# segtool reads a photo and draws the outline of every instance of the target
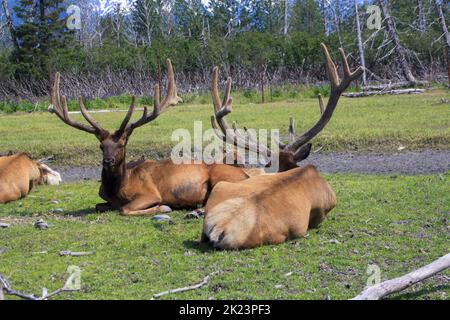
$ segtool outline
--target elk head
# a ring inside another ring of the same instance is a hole
[[[51,169],[50,167],[45,164],[38,162],[36,164],[38,167],[40,174],[39,184],[54,185],[59,185],[62,181],[61,175],[56,171]]]
[[[55,79],[52,92],[52,104],[49,108],[49,111],[56,114],[64,123],[75,128],[95,135],[100,142],[100,146],[103,156],[102,165],[105,170],[111,170],[124,164],[126,154],[125,149],[132,132],[137,128],[156,119],[164,110],[176,104],[182,100],[177,95],[174,72],[171,62],[168,58],[166,63],[167,67],[168,77],[167,97],[160,103],[160,87],[156,84],[154,88],[154,105],[152,113],[149,114],[146,106],[144,106],[142,116],[134,122],[130,123],[131,118],[135,110],[135,97],[133,96],[127,113],[119,128],[115,132],[111,133],[103,128],[91,117],[83,103],[83,98],[79,97],[79,104],[81,113],[88,124],[76,122],[70,119],[67,106],[67,100],[65,96],[60,97],[60,91],[59,87],[60,79],[60,74],[56,73]]]
[[[326,59],[326,68],[331,84],[331,93],[327,104],[325,107],[322,97],[318,95],[321,116],[317,123],[308,131],[297,137],[294,130],[294,120],[291,116],[288,132],[288,141],[284,143],[277,141],[279,148],[278,154],[279,158],[279,172],[286,171],[298,167],[298,163],[308,157],[311,151],[312,145],[310,142],[324,128],[331,118],[341,95],[353,81],[359,78],[363,72],[360,66],[356,71],[351,72],[346,56],[342,48],[338,50],[340,54],[343,66],[343,72],[344,78],[340,80],[336,67],[330,55],[326,46],[322,42],[321,47]],[[257,142],[254,137],[248,134],[246,128],[243,133],[234,122],[231,129],[224,118],[232,112],[232,98],[230,95],[232,79],[228,77],[223,101],[221,104],[218,89],[218,67],[213,70],[211,90],[214,108],[214,114],[211,118],[211,123],[217,136],[225,142],[244,149],[262,153],[270,157],[272,151],[267,146]]]

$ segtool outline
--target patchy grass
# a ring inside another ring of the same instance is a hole
[[[351,150],[395,152],[399,145],[404,145],[409,150],[432,148],[447,148],[450,144],[450,105],[444,101],[450,100],[450,90],[434,90],[420,95],[371,97],[358,99],[342,99],[333,118],[325,129],[315,140],[316,147],[322,145],[324,151],[347,151]],[[0,151],[27,151],[37,158],[52,154],[56,156],[58,165],[89,165],[100,162],[100,155],[97,139],[93,136],[65,125],[54,116],[46,113],[0,115]],[[168,157],[171,147],[177,143],[171,141],[172,132],[179,128],[188,129],[192,134],[194,121],[202,121],[204,130],[210,128],[210,116],[213,108],[208,104],[188,104],[173,107],[150,124],[136,130],[129,144],[128,153],[132,158],[143,155],[153,158]],[[229,119],[251,128],[280,129],[282,135],[286,134],[289,116],[295,116],[297,120],[297,131],[300,132],[311,127],[319,117],[319,109],[316,99],[301,97],[264,104],[239,104],[239,99],[235,100],[235,108]],[[124,117],[124,113],[93,114],[105,128],[116,129]],[[127,108],[125,98],[119,108]],[[74,114],[74,118],[81,121],[81,116]]]
[[[96,214],[92,209],[97,201],[98,182],[86,182],[50,187],[41,187],[33,191],[28,198],[0,207],[0,221],[12,223],[8,229],[0,229],[0,247],[7,250],[0,255],[0,270],[10,281],[13,287],[19,290],[38,293],[42,286],[55,290],[65,281],[67,266],[76,265],[82,269],[82,292],[66,293],[56,298],[93,299],[148,299],[158,292],[197,283],[207,274],[217,271],[222,272],[212,277],[209,286],[197,290],[163,297],[167,299],[312,299],[348,299],[360,292],[366,284],[368,264],[379,265],[382,280],[399,276],[430,262],[449,252],[450,190],[450,172],[442,175],[407,177],[398,176],[326,175],[337,194],[339,203],[319,229],[310,231],[308,237],[283,244],[242,251],[217,251],[195,243],[200,235],[202,221],[183,220],[183,211],[170,213],[176,224],[158,224],[147,217],[135,218],[123,218],[116,213]],[[450,294],[449,280],[441,275],[432,278],[393,298],[436,299],[448,299]],[[94,255],[82,257],[61,257],[57,254],[60,250],[95,251]],[[49,230],[36,230],[31,223],[39,217],[44,218],[50,225]],[[63,213],[54,213],[57,208],[65,209]],[[56,198],[60,203],[51,203]],[[338,244],[329,242],[336,239]]]

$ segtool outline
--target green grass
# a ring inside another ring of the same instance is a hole
[[[376,264],[381,268],[381,280],[399,276],[430,262],[449,252],[450,172],[442,175],[407,177],[398,176],[330,175],[325,176],[337,192],[338,204],[319,229],[310,231],[308,237],[277,245],[242,251],[217,251],[196,243],[201,231],[202,221],[183,220],[184,212],[172,212],[175,224],[158,224],[147,218],[124,218],[115,213],[95,214],[92,209],[97,201],[98,182],[89,182],[37,188],[26,199],[3,206],[0,212],[0,221],[12,223],[9,229],[0,229],[0,247],[7,249],[0,257],[0,270],[17,290],[38,293],[44,285],[50,290],[58,288],[65,280],[67,266],[76,265],[82,269],[82,292],[60,294],[59,299],[148,299],[158,292],[197,283],[207,274],[217,271],[222,273],[212,276],[209,286],[197,290],[164,296],[168,299],[273,299],[322,299],[329,295],[331,299],[349,299],[362,290],[367,280],[366,270],[369,264]],[[392,298],[406,299],[448,299],[450,294],[448,280],[441,276],[436,276]],[[60,250],[95,251],[94,255],[82,257],[61,257],[57,254]],[[31,223],[39,217],[44,218],[50,225],[49,230],[36,230]],[[51,213],[57,208],[64,208],[64,213]],[[330,243],[335,238],[340,244]],[[51,203],[56,198],[60,203]]]
[[[323,146],[323,151],[380,151],[395,152],[400,145],[406,146],[408,151],[431,148],[447,148],[450,144],[450,104],[441,101],[450,100],[450,90],[438,89],[419,95],[387,96],[352,99],[342,99],[331,121],[321,134],[315,140],[315,147]],[[0,115],[0,151],[27,151],[37,158],[52,154],[56,156],[57,165],[88,165],[100,162],[100,154],[97,141],[95,137],[65,125],[52,114],[38,112],[30,114]],[[202,121],[204,130],[209,129],[212,108],[208,101],[203,104],[184,103],[170,109],[153,122],[136,130],[129,143],[128,154],[132,157],[144,155],[153,158],[168,157],[171,148],[176,142],[171,142],[171,133],[178,128],[185,128],[193,132],[193,122],[197,120]],[[294,116],[297,120],[297,133],[310,128],[320,116],[316,99],[302,96],[264,104],[243,104],[248,101],[240,95],[235,101],[233,113],[229,116],[230,120],[237,120],[240,125],[257,129],[261,128],[268,129],[279,128],[282,134],[286,134],[289,116]],[[117,128],[125,113],[93,114],[104,127],[112,130]],[[115,99],[122,102],[116,107],[127,108],[128,98]],[[74,119],[81,120],[80,115],[74,115]]]

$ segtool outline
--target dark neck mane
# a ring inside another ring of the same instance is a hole
[[[116,197],[119,193],[121,189],[125,184],[127,179],[127,170],[126,161],[124,160],[119,164],[109,169],[102,168],[102,182],[103,192],[109,197]]]

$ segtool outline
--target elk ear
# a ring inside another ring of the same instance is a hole
[[[297,163],[298,162],[302,161],[309,157],[310,153],[311,153],[312,145],[310,142],[309,144],[307,144],[298,149],[296,153],[294,155],[294,159]]]

